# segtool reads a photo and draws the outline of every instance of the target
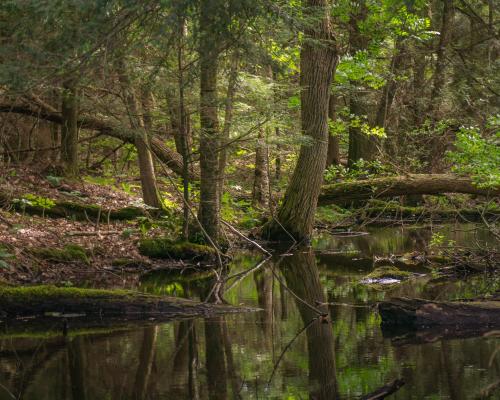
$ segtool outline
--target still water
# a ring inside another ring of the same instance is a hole
[[[240,253],[233,260],[231,274],[248,270],[224,295],[231,304],[260,307],[262,312],[236,314],[120,329],[72,331],[66,338],[49,330],[28,334],[0,332],[0,399],[75,400],[114,399],[358,399],[396,378],[402,378],[406,384],[390,399],[500,399],[500,335],[449,339],[444,332],[394,333],[382,332],[379,318],[373,304],[389,296],[417,296],[432,299],[465,298],[498,290],[498,277],[477,276],[469,280],[452,282],[433,279],[431,274],[421,267],[410,265],[399,267],[425,275],[389,288],[365,286],[359,281],[374,268],[375,261],[393,254],[401,254],[424,249],[437,230],[460,246],[491,241],[487,234],[464,225],[415,229],[386,228],[373,230],[365,235],[322,235],[315,240],[312,249],[302,248],[289,255],[276,258],[253,271],[261,256],[255,253]],[[144,279],[142,290],[199,299],[205,297],[211,281],[199,275],[181,277],[164,273]],[[330,314],[328,321],[321,321],[315,311],[298,300],[290,291],[309,304]],[[323,307],[316,302],[337,304]],[[496,384],[487,398],[483,395]],[[358,307],[346,306],[338,303],[354,304]]]

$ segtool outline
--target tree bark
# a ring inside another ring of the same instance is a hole
[[[76,176],[78,173],[78,103],[76,86],[74,82],[65,82],[62,95],[61,116],[62,121],[61,130],[61,159],[65,173],[71,176]]]
[[[410,174],[405,176],[396,176],[333,184],[324,186],[319,197],[319,204],[323,205],[332,204],[345,204],[353,201],[366,200],[372,198],[383,198],[415,194],[421,194],[433,195],[447,193],[459,193],[492,196],[496,196],[500,195],[500,187],[490,188],[481,188],[476,186],[473,182],[471,178],[458,176],[451,174]]]
[[[264,227],[263,235],[275,239],[290,240],[289,234],[298,240],[309,238],[312,232],[318,197],[321,189],[328,150],[328,105],[332,78],[335,67],[336,52],[333,41],[330,17],[329,0],[306,0],[304,4],[304,16],[322,18],[305,27],[303,44],[301,49],[300,74],[301,96],[301,116],[302,132],[311,140],[311,144],[301,146],[299,158],[282,204],[277,216],[277,221],[273,220]]]
[[[200,191],[200,201],[198,217],[207,234],[217,243],[219,235],[219,219],[218,166],[219,129],[218,112],[217,81],[220,40],[218,10],[223,8],[223,0],[202,0],[200,7],[200,43],[199,47],[200,67],[200,165],[201,172]]]

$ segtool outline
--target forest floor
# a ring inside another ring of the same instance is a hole
[[[149,269],[165,266],[178,267],[180,263],[172,260],[153,261],[139,253],[137,244],[141,236],[140,226],[143,220],[111,220],[98,223],[90,217],[82,221],[66,218],[50,218],[46,216],[31,215],[4,205],[0,210],[0,282],[22,284],[55,283],[69,286],[74,285],[96,287],[131,287],[137,283],[139,273]],[[107,209],[119,209],[131,206],[141,207],[140,193],[126,193],[115,186],[90,183],[85,180],[68,180],[50,179],[32,169],[4,169],[0,176],[0,193],[8,194],[9,198],[40,203],[44,201],[68,201],[101,206]],[[150,228],[148,235],[161,234],[160,228]],[[47,249],[62,250],[52,254]]]

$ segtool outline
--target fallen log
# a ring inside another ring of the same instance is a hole
[[[396,379],[368,394],[361,397],[360,400],[381,400],[385,398],[399,390],[405,383],[402,379]]]
[[[96,222],[98,218],[100,222],[107,222],[107,220],[132,220],[136,218],[150,215],[146,210],[140,207],[131,206],[118,209],[113,209],[103,208],[97,205],[80,203],[76,202],[55,200],[53,205],[46,207],[40,205],[29,201],[19,201],[23,199],[14,199],[4,193],[0,193],[0,207],[10,208],[30,215],[36,215],[55,218],[68,218],[76,220]]]
[[[395,298],[390,300],[379,303],[378,309],[381,317],[383,326],[399,326],[417,329],[417,328],[442,325],[455,326],[466,326],[470,327],[475,326],[500,326],[500,299],[485,299],[466,301],[457,301],[439,302],[420,299],[399,298]]]
[[[135,143],[135,138],[137,133],[131,130],[127,130],[116,127],[109,121],[102,120],[89,116],[85,116],[78,119],[79,128],[97,131],[104,135],[110,136],[121,140],[128,143]],[[0,103],[0,112],[7,113],[13,113],[25,115],[51,122],[59,124],[63,122],[60,113],[42,106],[33,107],[23,104],[16,104]],[[153,134],[150,138],[151,149],[157,157],[171,169],[175,173],[182,176],[183,166],[182,156],[180,154],[166,146],[161,138]],[[199,171],[193,167],[190,171],[190,179],[199,180]]]
[[[153,318],[164,320],[168,319],[201,316],[210,316],[223,313],[250,311],[248,308],[202,303],[180,298],[152,295],[126,290],[112,290],[69,288],[64,288],[52,286],[34,286],[30,287],[0,287],[0,318],[8,320],[25,317],[42,316],[56,316],[67,318],[103,319],[121,317],[131,320],[142,320]]]
[[[451,174],[409,174],[402,176],[394,176],[324,185],[318,200],[318,205],[339,204],[345,204],[353,201],[366,200],[372,198],[385,198],[406,195],[436,195],[446,193],[459,193],[492,196],[496,196],[500,195],[500,187],[490,188],[481,188],[475,185],[471,178],[459,176]]]

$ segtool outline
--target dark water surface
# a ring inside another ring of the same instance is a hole
[[[302,249],[288,256],[279,258],[246,275],[226,293],[225,297],[230,303],[261,307],[263,311],[173,322],[130,329],[110,329],[98,331],[73,331],[65,338],[49,330],[30,334],[0,333],[0,399],[157,399],[357,399],[396,378],[403,378],[406,383],[391,399],[500,399],[500,388],[489,397],[479,397],[483,391],[500,380],[500,334],[468,338],[444,338],[446,332],[426,332],[417,334],[381,332],[379,316],[371,305],[385,297],[405,295],[437,299],[464,298],[498,290],[498,280],[479,275],[465,282],[436,281],[428,271],[426,275],[389,288],[373,287],[360,284],[361,278],[371,271],[379,258],[423,249],[437,230],[460,246],[491,241],[487,234],[463,225],[454,227],[413,229],[387,228],[372,230],[369,235],[338,236],[323,235],[315,240],[314,250]],[[211,282],[200,275],[181,277],[165,274],[147,278],[142,290],[200,299],[206,295]],[[323,302],[356,304],[363,307],[333,305],[320,309],[330,312],[331,321],[320,321],[316,312],[291,295],[286,286],[307,303]],[[234,258],[231,274],[250,269],[260,260],[260,254],[242,253]],[[420,267],[399,265],[404,269],[427,272]]]

